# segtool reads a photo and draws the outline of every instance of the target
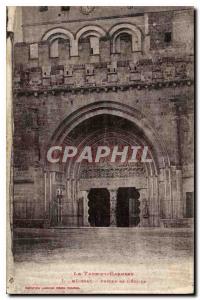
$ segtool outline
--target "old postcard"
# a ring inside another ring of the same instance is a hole
[[[7,293],[13,294],[194,294],[194,57],[194,11],[193,7],[85,6],[20,6],[7,8],[7,195]]]

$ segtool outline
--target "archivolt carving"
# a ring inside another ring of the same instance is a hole
[[[97,167],[90,167],[86,166],[85,168],[82,168],[80,174],[79,173],[80,179],[95,178],[123,178],[136,176],[139,177],[144,177],[146,173],[145,169],[140,165],[140,166],[136,165],[132,166],[116,166],[114,164],[112,168],[104,167],[101,168],[101,166]]]

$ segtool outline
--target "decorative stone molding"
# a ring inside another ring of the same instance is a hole
[[[115,167],[117,166],[113,166],[112,168],[107,167],[102,168],[98,167],[94,168],[95,167],[91,168],[88,167],[82,170],[81,169],[80,179],[97,178],[119,178],[130,177],[134,176],[141,177],[145,176],[145,169],[141,166],[129,166],[131,167],[125,166],[126,167],[121,166]]]
[[[13,80],[14,84],[14,91],[17,93],[32,93],[36,92],[40,93],[49,92],[64,92],[69,93],[73,91],[76,93],[103,91],[107,92],[120,90],[123,91],[127,90],[131,88],[138,89],[160,89],[166,87],[175,87],[181,85],[186,85],[190,86],[193,82],[192,74],[188,74],[187,70],[193,62],[191,59],[186,60],[183,67],[183,62],[175,58],[174,60],[166,58],[153,63],[152,60],[141,60],[136,64],[130,61],[119,61],[114,64],[106,63],[101,63],[74,65],[61,65],[53,67],[44,68],[40,67],[34,68],[20,67],[16,67],[14,71],[14,76]],[[80,70],[85,70],[85,74],[84,77],[80,74]],[[81,80],[77,79],[81,76]],[[102,79],[99,80],[99,75]],[[89,76],[93,78],[88,79]]]
[[[113,190],[109,190],[110,194],[110,227],[116,227],[117,225],[116,214],[117,198],[117,190],[115,189],[111,189]]]
[[[85,191],[83,191],[81,192],[83,200],[83,225],[88,227],[90,226],[89,221],[89,216],[88,209],[89,211],[88,200],[89,202],[88,196],[89,190]]]

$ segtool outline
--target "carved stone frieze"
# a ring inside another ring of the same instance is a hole
[[[20,68],[16,67],[13,80],[14,90],[17,93],[33,93],[36,91],[42,93],[46,91],[51,92],[55,91],[58,92],[70,92],[74,91],[83,93],[87,88],[91,92],[103,89],[107,91],[115,89],[126,90],[130,87],[139,89],[148,88],[160,88],[171,85],[186,84],[190,85],[193,82],[192,73],[188,72],[193,62],[190,60],[185,59],[185,61],[178,59],[168,59],[167,58],[154,62],[149,59],[144,59],[137,62],[136,64],[130,61],[117,61],[114,66],[109,63],[98,63],[90,64],[88,70],[88,64],[74,65],[70,65],[70,67],[62,66],[51,66],[49,72],[44,72],[44,68],[40,67],[34,68],[28,68],[26,65]]]

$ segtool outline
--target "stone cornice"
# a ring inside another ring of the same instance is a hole
[[[195,83],[194,82],[194,81],[190,79],[185,79],[187,80],[172,81],[152,83],[138,83],[132,84],[134,83],[124,84],[113,84],[101,85],[89,86],[91,85],[86,86],[86,85],[78,87],[74,86],[62,85],[54,87],[50,87],[40,88],[42,87],[34,88],[14,88],[14,95],[33,95],[37,97],[42,94],[46,95],[50,94],[55,95],[62,93],[68,93],[77,94],[77,93],[81,94],[95,92],[99,93],[100,92],[108,92],[112,91],[112,92],[132,90],[133,89],[141,90],[148,89],[159,89],[172,87],[183,86],[185,85],[190,86]]]

